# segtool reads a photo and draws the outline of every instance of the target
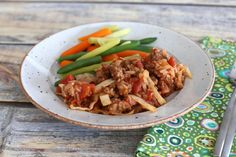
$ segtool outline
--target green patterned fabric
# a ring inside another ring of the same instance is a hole
[[[218,135],[220,124],[222,121],[225,110],[230,97],[233,91],[233,87],[228,78],[227,74],[236,60],[236,43],[219,39],[214,39],[209,37],[205,37],[201,42],[201,46],[209,53],[215,66],[216,74],[216,79],[212,90],[208,97],[192,111],[188,113],[183,116],[168,122],[164,124],[154,126],[149,129],[147,133],[139,144],[136,150],[136,157],[187,157],[212,157],[217,135]],[[236,156],[236,137],[233,146],[231,150],[231,157]]]

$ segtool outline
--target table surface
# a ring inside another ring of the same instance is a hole
[[[127,131],[104,131],[85,128],[79,126],[75,126],[60,121],[42,112],[31,104],[25,97],[19,88],[16,80],[20,64],[24,56],[37,42],[54,33],[64,29],[82,24],[106,21],[131,21],[147,23],[162,26],[179,32],[196,41],[207,35],[235,40],[236,34],[236,0],[183,0],[179,2],[172,0],[72,0],[68,1],[62,0],[0,0],[0,105],[0,141],[1,147],[0,156],[7,157],[30,157],[53,156],[68,156],[72,157],[76,156],[117,157],[133,156],[138,141],[141,140],[147,129],[142,129]]]

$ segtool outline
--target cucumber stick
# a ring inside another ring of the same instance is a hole
[[[123,29],[115,32],[105,37],[112,38],[118,38],[122,37],[126,35],[130,32],[130,30],[128,27],[127,29]]]
[[[91,72],[93,72],[97,69],[103,64],[109,64],[112,62],[110,61],[108,62],[104,62],[97,64],[95,64],[84,67],[71,71],[65,74],[62,74],[63,77],[69,74],[71,74],[75,76],[79,74]]]
[[[119,41],[119,38],[109,38],[103,37],[105,38],[95,37],[90,37],[88,40],[90,44],[97,44],[101,46],[111,41],[116,39],[117,40],[118,39]]]
[[[105,51],[106,51],[119,44],[120,42],[120,40],[119,39],[115,39],[113,40],[112,40],[98,48],[97,48],[82,56],[76,60],[76,61],[84,59],[87,59],[98,55],[104,52]]]

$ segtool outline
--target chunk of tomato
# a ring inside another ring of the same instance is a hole
[[[138,80],[133,81],[132,88],[132,93],[139,93],[141,90],[142,84],[142,80],[138,79]]]
[[[62,84],[68,84],[69,81],[75,80],[75,77],[72,75],[70,74],[68,75],[59,82]]]
[[[153,98],[153,92],[149,90],[147,91],[147,95],[146,99],[147,101],[151,101]]]
[[[82,84],[81,88],[82,86],[82,89],[80,93],[80,98],[81,100],[84,99],[84,98],[92,95],[95,89],[95,85],[93,84]]]
[[[175,60],[173,56],[172,56],[168,59],[168,62],[173,68],[176,64]]]

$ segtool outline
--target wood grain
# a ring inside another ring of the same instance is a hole
[[[97,130],[84,128],[61,122],[51,117],[35,108],[21,108],[16,106],[12,107],[0,106],[0,113],[3,112],[5,116],[5,119],[0,118],[0,122],[10,121],[2,126],[2,138],[3,136],[2,145],[2,153],[3,157],[13,157],[18,156],[22,157],[29,156],[50,156],[84,156],[109,157],[113,156],[118,157],[118,156],[123,157],[133,156],[134,151],[137,144],[139,140],[141,140],[143,135],[146,131],[146,129],[127,131],[99,131]],[[7,117],[7,115],[12,115]]]
[[[126,3],[137,4],[135,3],[142,4],[163,4],[180,5],[199,5],[216,6],[236,6],[236,1],[232,0],[183,0],[179,1],[173,0],[70,0],[70,2],[83,2],[100,3]],[[7,2],[11,1],[18,2],[37,2],[40,0],[0,0],[3,2],[7,1]],[[49,2],[63,2],[66,0],[42,0],[40,1]]]
[[[19,87],[19,84],[17,84],[16,80],[15,80],[7,74],[1,66],[5,67],[11,71],[15,77],[18,77],[19,69],[21,62],[23,58],[32,46],[24,45],[0,45],[0,101],[11,102],[28,102],[24,95],[21,91]]]
[[[209,35],[216,37],[230,38],[233,39],[236,35],[236,13],[236,8],[226,7],[216,7],[194,6],[158,5],[145,5],[139,4],[135,5],[127,4],[107,4],[103,3],[99,4],[89,3],[36,3],[0,3],[0,43],[35,43],[52,34],[67,28],[83,24],[106,21],[133,21],[153,24],[165,27],[179,32],[195,40],[197,40],[204,36]]]

